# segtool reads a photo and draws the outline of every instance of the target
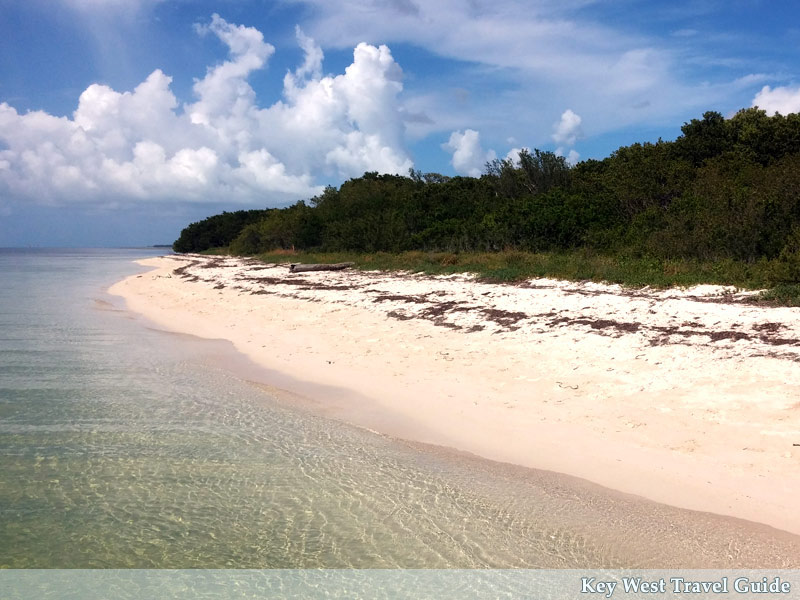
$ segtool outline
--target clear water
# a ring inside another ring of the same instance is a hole
[[[472,494],[451,477],[439,477],[422,453],[365,432],[283,408],[257,387],[210,368],[203,354],[218,347],[148,329],[115,307],[102,291],[108,284],[137,269],[131,259],[154,251],[3,251],[0,260],[0,565],[16,567],[427,567],[536,563],[540,539],[517,536],[510,527],[514,516]],[[499,530],[503,539],[489,541]]]
[[[260,387],[211,366],[210,356],[230,350],[220,342],[202,341],[149,328],[103,292],[112,282],[142,269],[131,260],[156,253],[152,250],[21,251],[0,250],[0,566],[23,568],[337,568],[608,567],[674,563],[683,539],[697,558],[706,547],[684,534],[698,525],[679,527],[680,513],[665,507],[662,526],[648,516],[638,525],[628,500],[614,500],[521,476],[516,469],[408,445],[280,404]],[[705,544],[729,556],[754,543],[751,534],[732,537],[727,532]],[[597,513],[605,515],[608,525],[598,525]],[[785,547],[776,545],[777,556],[785,556]],[[651,535],[658,544],[641,545]]]

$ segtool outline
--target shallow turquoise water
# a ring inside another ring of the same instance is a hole
[[[0,565],[15,567],[444,567],[561,565],[583,559],[605,560],[577,536],[537,525],[505,500],[498,504],[474,490],[473,474],[432,454],[363,431],[281,406],[261,389],[209,365],[208,354],[221,351],[219,346],[150,329],[117,306],[103,291],[113,281],[140,270],[131,259],[156,252],[131,250],[93,251],[0,251],[0,504]]]

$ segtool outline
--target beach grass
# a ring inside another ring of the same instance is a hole
[[[650,287],[659,289],[707,284],[732,286],[747,290],[765,290],[755,299],[766,304],[800,306],[800,285],[775,284],[771,277],[773,262],[764,260],[751,263],[727,259],[719,261],[702,261],[694,259],[661,259],[637,256],[614,256],[583,249],[570,251],[533,253],[511,250],[496,252],[435,252],[413,251],[400,253],[318,252],[279,250],[257,255],[258,259],[268,263],[330,263],[353,262],[358,269],[367,270],[405,271],[435,275],[471,272],[483,280],[491,282],[513,282],[536,278],[546,278],[613,283],[632,288]],[[228,248],[217,248],[205,252],[209,254],[229,254]]]

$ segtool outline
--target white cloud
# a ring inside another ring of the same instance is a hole
[[[288,73],[284,79],[284,94],[286,101],[258,114],[260,122],[265,131],[286,128],[289,135],[281,147],[291,162],[301,162],[315,168],[323,167],[342,176],[359,175],[369,170],[404,174],[413,164],[404,151],[404,112],[399,100],[402,89],[402,71],[386,46],[377,47],[362,43],[355,48],[353,62],[342,75],[313,78],[307,76],[316,70],[316,58],[322,54],[315,45],[305,43],[306,59],[303,66],[294,73]],[[297,155],[296,149],[302,149],[302,156]]]
[[[564,152],[564,148],[560,147],[555,150],[556,156],[561,156],[565,157],[566,161],[569,165],[573,166],[578,163],[581,154],[573,149],[569,150],[565,156]]]
[[[580,158],[580,154],[576,151],[573,149],[571,149],[568,154],[566,158],[567,162],[571,165],[573,165],[577,164]]]
[[[408,125],[415,137],[472,127],[481,131],[488,143],[500,145],[510,136],[531,141],[534,146],[542,146],[550,135],[548,116],[568,105],[584,117],[583,125],[590,136],[640,124],[680,122],[695,111],[701,112],[746,94],[734,81],[735,75],[710,81],[700,81],[700,68],[693,61],[710,61],[704,35],[670,35],[668,31],[654,36],[597,20],[586,8],[593,0],[526,0],[444,0],[414,3],[414,10],[403,10],[397,1],[329,0],[289,0],[313,8],[303,27],[325,46],[348,47],[359,41],[412,44],[440,57],[456,60],[438,75],[437,85],[408,90],[417,111],[430,117],[428,124]],[[638,9],[660,11],[640,2]],[[430,77],[422,67],[417,75]],[[493,94],[479,93],[490,87]]]
[[[519,154],[524,150],[530,152],[530,148],[520,148],[514,147],[510,150],[509,150],[505,158],[507,160],[511,161],[516,168],[520,166]]]
[[[6,103],[0,104],[0,195],[38,202],[63,203],[68,201],[103,203],[138,200],[227,201],[262,205],[283,203],[319,193],[322,188],[314,179],[321,173],[339,177],[359,176],[365,171],[404,173],[413,165],[404,148],[402,72],[387,46],[357,45],[352,63],[343,74],[321,77],[323,54],[313,40],[297,30],[298,42],[306,54],[302,65],[284,78],[284,100],[262,109],[247,77],[265,67],[274,49],[255,28],[231,24],[215,14],[209,24],[196,29],[216,36],[229,47],[229,59],[211,68],[194,85],[195,101],[181,106],[171,89],[171,78],[158,69],[132,91],[120,93],[105,85],[93,84],[80,95],[78,106],[71,118],[54,116],[40,111],[21,114]]]
[[[577,141],[583,137],[583,132],[581,126],[582,118],[570,109],[566,109],[562,114],[559,121],[553,125],[554,132],[552,138],[559,146],[554,153],[558,156],[564,156],[570,165],[574,165],[579,161],[580,154],[573,149],[566,150],[571,146],[574,146]]]
[[[192,123],[220,127],[226,125],[225,120],[230,118],[234,122],[245,115],[255,105],[255,92],[246,81],[251,72],[262,68],[268,59],[274,52],[274,47],[264,41],[261,32],[253,28],[230,24],[215,14],[210,25],[195,27],[200,34],[210,31],[228,46],[232,60],[228,61],[209,69],[205,77],[195,82],[194,91],[199,101],[187,108]]]
[[[494,160],[497,156],[493,150],[486,151],[481,147],[479,131],[468,129],[463,132],[457,131],[452,133],[447,143],[443,144],[442,148],[452,153],[452,164],[457,173],[475,177],[480,176],[484,169],[486,162]]]
[[[744,88],[748,88],[752,86],[775,78],[777,76],[764,73],[749,73],[749,74],[736,78],[732,83],[733,87]]]
[[[552,136],[553,140],[560,146],[571,146],[575,145],[576,141],[583,136],[581,126],[582,118],[570,109],[563,112],[559,121],[554,126],[554,132]]]
[[[767,85],[762,88],[753,99],[752,106],[757,106],[771,115],[778,113],[785,115],[800,112],[800,86],[794,88],[790,87],[781,87],[771,88]]]
[[[303,65],[296,70],[295,77],[302,79],[309,76],[314,79],[320,79],[322,75],[322,66],[324,55],[321,49],[316,44],[313,39],[305,35],[298,25],[296,28],[296,35],[299,44],[305,54],[305,59]]]

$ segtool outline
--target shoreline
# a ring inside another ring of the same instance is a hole
[[[575,476],[605,487],[672,506],[739,518],[800,535],[800,517],[794,509],[800,490],[800,454],[797,418],[800,414],[800,310],[742,305],[741,296],[715,288],[657,292],[621,290],[618,286],[538,280],[520,286],[479,283],[467,276],[434,277],[349,271],[294,274],[253,260],[189,255],[139,261],[156,270],[126,278],[108,291],[124,298],[129,308],[168,330],[231,341],[237,350],[276,376],[271,382],[308,398],[320,413],[400,439],[454,449],[495,461]]]

